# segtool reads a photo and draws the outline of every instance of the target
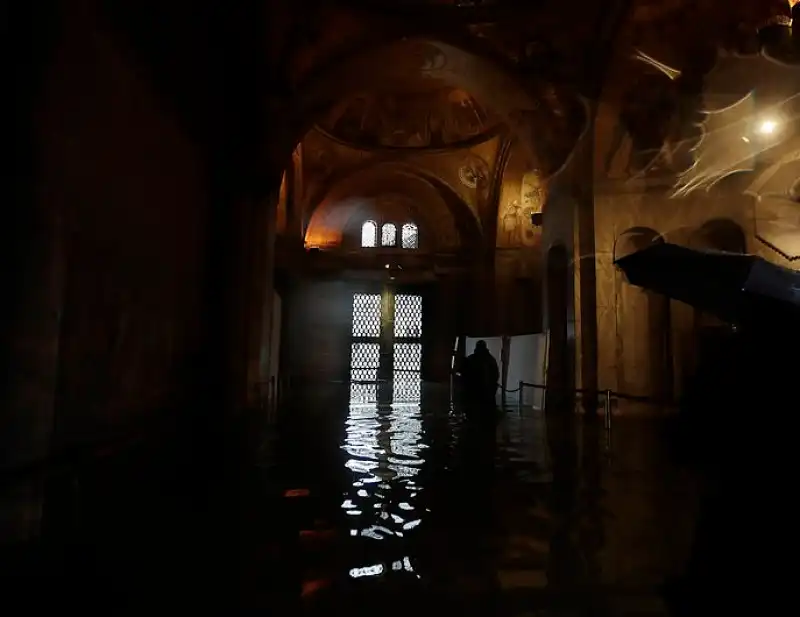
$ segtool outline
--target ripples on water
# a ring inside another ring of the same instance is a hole
[[[419,389],[410,396],[407,388],[396,389],[390,403],[380,403],[376,386],[363,385],[352,393],[341,449],[344,455],[342,472],[347,486],[342,497],[341,507],[351,540],[358,548],[359,557],[348,572],[351,579],[366,579],[396,575],[420,577],[419,550],[433,538],[438,545],[443,523],[447,528],[468,523],[469,515],[463,508],[472,509],[479,505],[474,501],[488,502],[492,498],[467,488],[467,493],[458,503],[443,497],[455,488],[472,486],[470,476],[475,473],[475,465],[461,459],[479,457],[469,446],[470,439],[475,440],[474,429],[467,431],[460,413],[454,413],[448,404],[423,410],[419,402]],[[498,431],[498,447],[483,464],[491,470],[497,463],[515,468],[515,476],[523,482],[534,482],[542,461],[541,443],[532,444],[523,437],[524,428],[515,416]],[[452,520],[453,512],[431,511],[443,508],[459,510],[456,520]],[[434,492],[439,492],[439,501],[434,500]],[[417,402],[406,402],[415,397]]]
[[[420,481],[420,475],[427,462],[426,456],[429,446],[424,440],[426,433],[419,401],[419,383],[415,387],[396,388],[391,404],[377,404],[377,392],[354,391],[345,425],[345,436],[341,448],[345,454],[345,470],[350,488],[345,493],[341,507],[347,516],[350,536],[382,544],[381,555],[395,553],[387,544],[397,549],[394,558],[384,562],[350,569],[350,577],[357,578],[414,572],[411,558],[405,553],[409,542],[418,531],[430,510],[423,504],[421,494],[425,487]]]

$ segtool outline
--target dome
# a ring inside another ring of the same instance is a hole
[[[436,149],[465,147],[488,139],[496,133],[500,122],[468,93],[456,88],[442,86],[425,90],[398,92],[376,92],[360,93],[337,104],[318,125],[318,129],[333,139],[357,148]]]

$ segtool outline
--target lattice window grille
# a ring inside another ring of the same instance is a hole
[[[367,248],[376,246],[377,242],[377,224],[373,221],[367,221],[363,223],[361,233],[361,246]]]
[[[393,346],[393,366],[396,377],[398,372],[419,372],[421,369],[421,353],[422,345],[418,343],[395,343]]]
[[[411,295],[399,294],[395,296],[394,315],[394,338],[418,338],[422,336],[422,298],[418,295]]]
[[[353,298],[352,325],[352,336],[358,338],[376,338],[380,336],[381,313],[381,298],[380,294],[355,294]]]
[[[392,247],[396,246],[397,229],[394,223],[386,223],[382,226],[381,235],[381,245],[385,247]]]
[[[407,223],[402,226],[401,233],[401,241],[403,249],[418,249],[418,226],[412,223]]]
[[[376,382],[377,378],[380,360],[380,343],[351,343],[351,381],[356,382]]]

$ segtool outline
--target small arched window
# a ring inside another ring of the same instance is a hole
[[[416,225],[412,223],[407,223],[402,226],[401,235],[402,249],[418,249],[418,230]]]
[[[386,223],[382,226],[381,237],[381,245],[385,247],[392,247],[396,246],[397,227],[394,223]]]
[[[361,247],[375,247],[377,244],[377,232],[378,228],[376,223],[373,221],[367,221],[363,223],[361,233]]]

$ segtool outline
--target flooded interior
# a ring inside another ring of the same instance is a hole
[[[687,617],[743,610],[748,599],[764,614],[783,611],[793,588],[793,509],[796,437],[790,429],[800,358],[800,0],[567,2],[522,0],[278,0],[157,2],[146,0],[11,0],[7,30],[14,59],[11,114],[4,114],[16,166],[3,185],[9,213],[0,227],[4,292],[0,319],[0,599],[33,615],[74,610],[82,615],[409,615],[448,611],[462,615],[664,615]]]
[[[82,478],[80,512],[74,512],[75,500],[51,498],[49,525],[73,523],[61,544],[15,556],[10,589],[26,594],[44,578],[53,593],[35,597],[41,605],[80,603],[90,613],[137,614],[160,607],[188,607],[201,614],[254,614],[281,609],[281,614],[322,614],[346,610],[348,614],[405,614],[422,606],[436,606],[470,615],[586,614],[665,615],[659,588],[670,576],[684,571],[692,535],[697,496],[693,479],[670,463],[662,449],[660,420],[619,418],[610,435],[602,423],[575,417],[548,422],[540,410],[509,408],[495,425],[467,422],[446,388],[423,387],[419,402],[391,402],[392,393],[378,394],[386,403],[350,403],[350,387],[315,388],[312,400],[297,401],[281,430],[263,433],[258,464],[233,464],[221,458],[204,468],[175,459],[173,450],[144,466],[139,458],[114,463]]]
[[[406,612],[419,601],[440,600],[468,614],[524,614],[533,610],[564,610],[596,615],[602,609],[617,614],[666,614],[659,598],[659,585],[684,569],[692,534],[696,492],[691,478],[668,463],[659,443],[660,421],[624,418],[614,427],[613,438],[601,423],[577,419],[549,427],[541,410],[512,408],[500,416],[496,426],[466,422],[458,406],[450,403],[447,391],[426,388],[421,402],[391,402],[391,393],[380,396],[386,403],[349,402],[335,416],[310,412],[309,419],[299,421],[309,447],[294,449],[284,459],[287,487],[309,490],[287,498],[306,523],[299,535],[298,573],[305,584],[301,591],[307,610],[343,609],[365,615],[375,601],[389,603],[380,610]]]

